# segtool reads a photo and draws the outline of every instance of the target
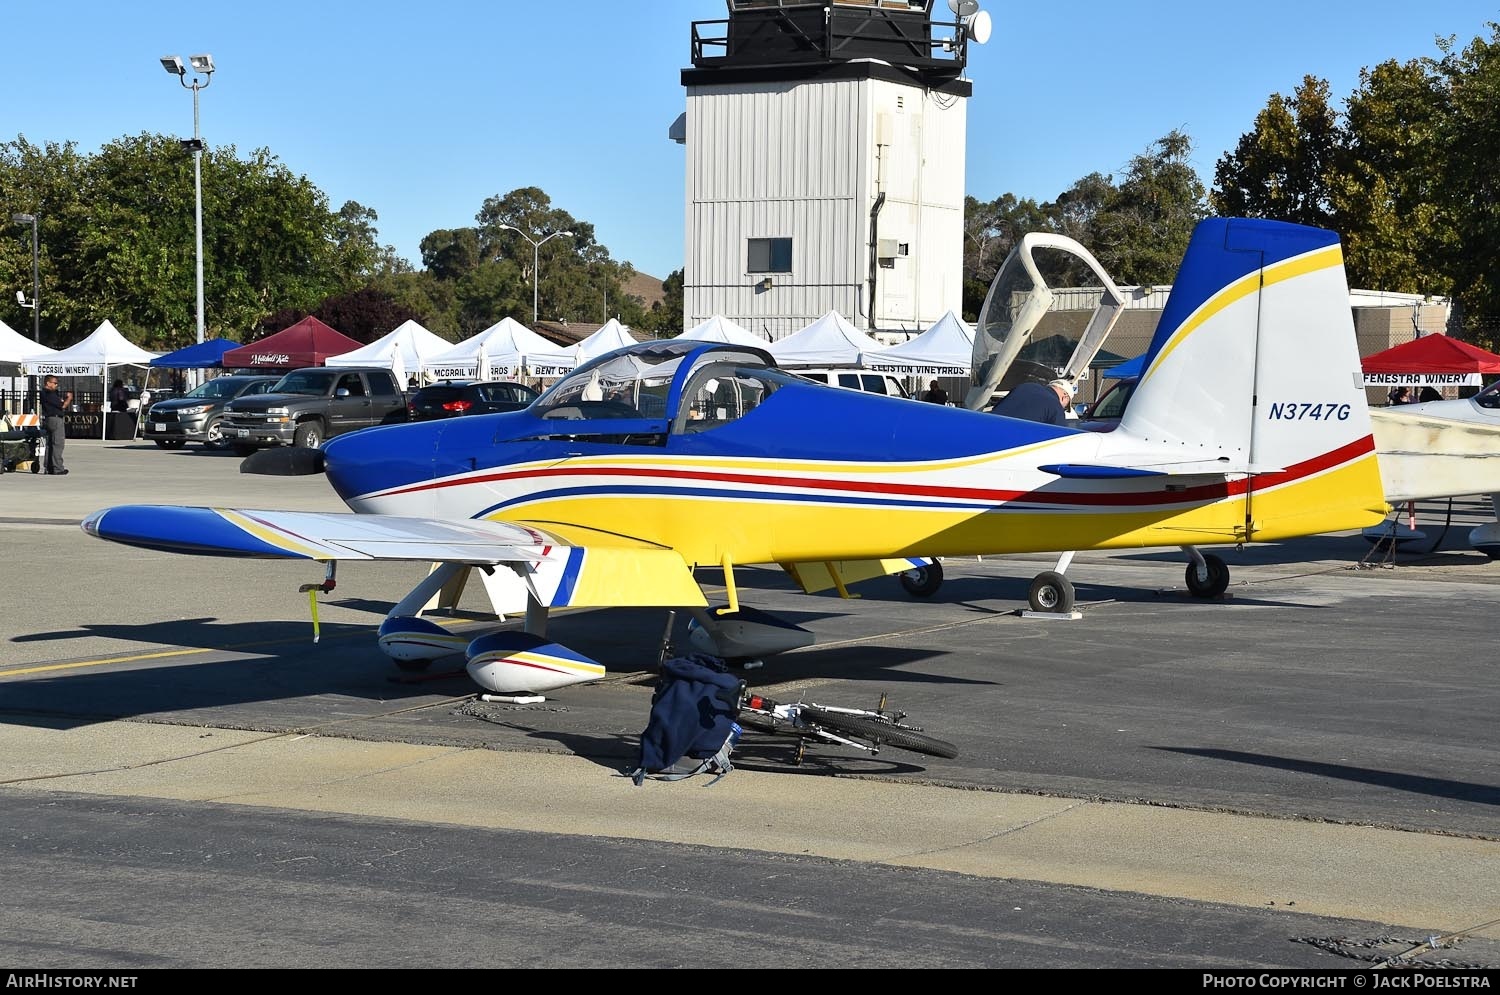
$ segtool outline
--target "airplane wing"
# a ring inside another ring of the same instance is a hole
[[[126,504],[97,512],[81,524],[90,535],[132,546],[181,553],[235,557],[299,559],[318,561],[377,561],[449,562],[473,565],[516,564],[537,600],[548,607],[655,606],[706,606],[706,601],[682,555],[669,548],[649,546],[621,537],[594,536],[587,545],[571,545],[550,532],[512,523],[486,520],[455,520],[344,513],[313,513]]]

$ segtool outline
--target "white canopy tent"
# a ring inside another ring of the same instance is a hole
[[[788,367],[810,367],[859,366],[864,354],[882,349],[882,343],[856,328],[836,311],[831,311],[801,330],[770,344],[769,350],[780,366]]]
[[[908,375],[947,376],[969,376],[972,364],[974,329],[950,311],[925,331],[904,343],[866,353],[862,356],[864,368],[874,371]]]
[[[30,358],[39,360],[56,355],[57,351],[46,347],[16,332],[5,323],[0,320],[0,367],[10,373],[16,372],[23,364],[23,359]]]
[[[22,370],[29,375],[69,377],[102,377],[104,401],[102,411],[106,414],[110,411],[108,393],[110,368],[125,366],[146,367],[160,354],[142,349],[130,342],[106,319],[90,336],[65,350],[55,351],[35,346],[21,361]],[[100,437],[105,438],[106,418],[100,417]]]
[[[637,344],[637,340],[630,333],[617,319],[611,318],[596,331],[572,347],[575,362],[579,365],[620,348]]]
[[[726,318],[716,315],[674,337],[680,339],[720,342],[763,348],[769,347],[770,343],[767,339],[749,331]]]
[[[392,369],[404,386],[407,371],[420,370],[426,362],[454,348],[454,344],[430,331],[414,320],[408,320],[376,341],[353,351],[330,357],[324,363],[328,366],[384,366]]]
[[[576,364],[571,353],[508,317],[437,355],[423,359],[420,367],[424,375],[436,379],[488,379],[494,376],[513,377],[517,376],[556,377],[570,371]],[[490,370],[490,377],[479,376],[481,369]]]

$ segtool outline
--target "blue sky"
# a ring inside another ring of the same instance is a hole
[[[659,278],[682,266],[684,149],[667,138],[667,128],[686,106],[679,71],[690,63],[690,23],[725,17],[723,0],[506,0],[397,3],[380,0],[261,0],[257,3],[75,0],[12,6],[7,12],[6,80],[0,94],[0,137],[76,143],[87,152],[122,134],[192,135],[192,96],[159,66],[161,55],[212,53],[218,69],[201,97],[201,133],[210,146],[235,145],[243,156],[262,146],[325,191],[334,209],[351,198],[377,211],[380,239],[419,266],[419,242],[430,230],[471,225],[484,199],[523,186],[540,186],[557,206],[590,223],[613,256]],[[1307,73],[1328,79],[1338,106],[1356,86],[1361,68],[1438,54],[1434,37],[1455,35],[1462,46],[1500,19],[1500,3],[1453,0],[1419,3],[1384,0],[1264,0],[1250,6],[1196,2],[1003,4],[989,0],[995,31],[988,45],[971,48],[967,189],[984,201],[1008,192],[1048,201],[1088,172],[1115,173],[1167,131],[1183,128],[1195,141],[1194,163],[1205,183],[1272,93],[1290,94]]]

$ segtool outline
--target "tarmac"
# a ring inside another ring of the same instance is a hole
[[[780,743],[747,739],[740,767],[719,782],[634,785],[623,775],[646,717],[661,617],[583,611],[555,619],[554,637],[576,633],[613,676],[530,706],[484,705],[461,673],[439,668],[421,681],[397,673],[372,652],[374,624],[411,584],[410,569],[349,570],[325,605],[317,644],[297,584],[314,578],[312,566],[159,555],[95,541],[76,528],[83,516],[108,505],[142,502],[343,511],[321,478],[246,476],[233,456],[120,442],[69,440],[66,478],[14,473],[0,477],[0,538],[34,584],[0,624],[0,792],[126,798],[394,819],[437,825],[734,848],[1347,919],[1453,938],[1469,962],[1500,968],[1500,749],[1491,645],[1500,566],[1465,548],[1462,538],[1488,511],[1479,499],[1422,511],[1433,550],[1378,552],[1352,534],[1229,554],[1236,580],[1222,603],[1195,602],[1181,593],[1184,559],[1174,551],[1078,555],[1069,573],[1079,588],[1080,623],[1020,618],[1027,580],[1051,562],[1041,556],[945,561],[949,581],[931,602],[913,602],[886,588],[855,602],[805,598],[765,571],[740,596],[816,629],[820,644],[746,674],[772,694],[858,704],[883,688],[962,752],[955,762],[884,752],[877,758],[832,754],[795,766]],[[468,599],[456,629],[485,624],[485,605]]]

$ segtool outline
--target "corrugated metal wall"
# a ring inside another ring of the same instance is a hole
[[[882,236],[908,243],[911,254],[879,270],[880,327],[926,327],[961,301],[964,100],[944,97],[940,107],[919,88],[868,79],[688,87],[684,324],[689,327],[716,314],[779,339],[835,309],[859,327],[867,329],[870,217],[878,179],[888,190],[880,221]],[[791,273],[749,273],[747,255],[749,238],[792,238],[793,254]],[[887,116],[881,135],[892,143],[876,155],[877,114]]]

